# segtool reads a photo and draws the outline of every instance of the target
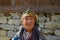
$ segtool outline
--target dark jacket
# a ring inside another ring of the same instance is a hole
[[[12,39],[13,40],[20,40],[21,36],[20,38],[20,34],[21,32],[23,27],[21,26],[19,30],[16,34]],[[39,32],[39,40],[46,40],[44,36],[43,36],[41,32]],[[38,39],[37,38],[37,40],[38,40]]]

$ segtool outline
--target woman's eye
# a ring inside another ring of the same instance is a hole
[[[27,20],[27,18],[24,18],[24,20]]]
[[[30,19],[33,20],[33,18]]]
[[[26,18],[23,19],[25,20],[33,20],[35,19],[31,18],[26,17]]]

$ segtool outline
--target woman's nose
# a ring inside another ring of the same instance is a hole
[[[32,21],[29,20],[26,22],[30,23]]]

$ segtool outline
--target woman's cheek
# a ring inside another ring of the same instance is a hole
[[[27,23],[27,21],[25,20],[23,20],[23,25],[26,25]]]

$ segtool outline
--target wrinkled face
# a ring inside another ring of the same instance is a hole
[[[35,23],[35,19],[33,17],[29,16],[24,18],[23,17],[22,23],[25,29],[29,30],[33,30],[31,29],[33,28]]]

